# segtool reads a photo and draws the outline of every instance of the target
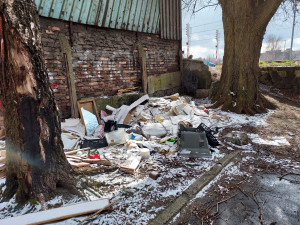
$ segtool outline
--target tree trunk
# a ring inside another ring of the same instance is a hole
[[[262,113],[266,111],[266,107],[273,106],[260,94],[258,85],[259,67],[259,59],[263,38],[268,24],[283,0],[230,0],[218,0],[222,7],[224,28],[225,46],[222,73],[220,84],[216,93],[213,97],[214,107],[218,107],[222,105],[222,110],[248,114]]]
[[[61,131],[57,108],[54,99],[54,95],[50,85],[44,61],[42,50],[41,38],[39,30],[39,19],[34,0],[0,0],[1,5],[0,16],[1,58],[1,96],[4,108],[4,117],[6,130],[7,170],[6,190],[5,193],[6,198],[11,198],[15,193],[17,202],[23,202],[32,197],[37,197],[41,194],[47,199],[56,191],[58,187],[67,188],[71,192],[76,192],[74,179],[70,176],[72,170],[65,157],[61,137]]]

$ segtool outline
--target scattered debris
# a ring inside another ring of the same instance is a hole
[[[232,132],[227,134],[223,137],[225,141],[241,146],[246,145],[249,143],[249,139],[247,134],[246,133],[236,132]]]
[[[126,162],[121,166],[120,167],[121,170],[127,173],[133,174],[139,165],[141,161],[142,157],[141,156],[137,156],[133,155],[129,158],[128,158]]]
[[[160,173],[156,171],[153,171],[149,173],[149,177],[153,179],[153,180],[157,180],[160,175]]]
[[[193,128],[187,128],[183,126],[180,126],[180,137],[179,141],[180,151],[180,155],[190,157],[188,158],[201,157],[209,157],[211,156],[207,141],[205,132],[198,132]]]

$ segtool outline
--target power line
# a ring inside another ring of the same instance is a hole
[[[201,41],[214,40],[216,38],[211,38],[207,39],[197,40],[194,41]]]
[[[214,22],[208,23],[195,26],[192,26],[192,28],[199,27],[212,24],[219,23],[223,21],[216,21]]]
[[[194,32],[194,34],[198,33],[209,32],[210,31],[223,30],[223,28],[214,28],[216,29],[207,30],[196,32]]]

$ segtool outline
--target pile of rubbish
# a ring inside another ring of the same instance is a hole
[[[209,112],[205,107],[197,106],[196,103],[187,98],[176,95],[159,98],[151,98],[147,95],[145,95],[129,106],[124,105],[117,109],[107,105],[105,111],[101,111],[100,116],[101,120],[99,124],[96,113],[84,107],[80,108],[81,112],[81,119],[68,119],[62,123],[62,138],[64,145],[64,150],[69,163],[74,167],[93,167],[98,165],[108,165],[117,164],[120,169],[127,173],[133,174],[143,159],[147,159],[153,154],[173,155],[178,153],[178,155],[191,158],[199,157],[204,158],[211,157],[210,147],[216,147],[219,143],[214,136],[218,131],[218,129],[211,129],[204,124],[205,118],[209,117]],[[125,158],[117,153],[120,148],[126,151]]]

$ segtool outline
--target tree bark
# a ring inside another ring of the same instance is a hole
[[[239,113],[252,114],[266,112],[266,107],[273,107],[260,93],[258,85],[259,67],[259,62],[260,52],[264,35],[268,24],[283,0],[233,0],[229,1],[225,0],[218,0],[222,7],[224,28],[225,46],[222,73],[220,84],[216,93],[213,97],[214,107],[222,106],[222,110]]]
[[[41,194],[47,199],[56,191],[58,187],[67,188],[71,193],[76,193],[75,183],[71,176],[71,167],[68,163],[64,154],[63,145],[61,138],[61,131],[57,108],[54,99],[54,95],[50,85],[43,57],[41,38],[39,30],[39,19],[34,0],[1,0],[0,23],[1,51],[1,96],[4,108],[4,117],[6,130],[7,170],[7,175],[5,196],[9,199],[15,194],[17,202],[24,202],[31,198],[37,197]]]

